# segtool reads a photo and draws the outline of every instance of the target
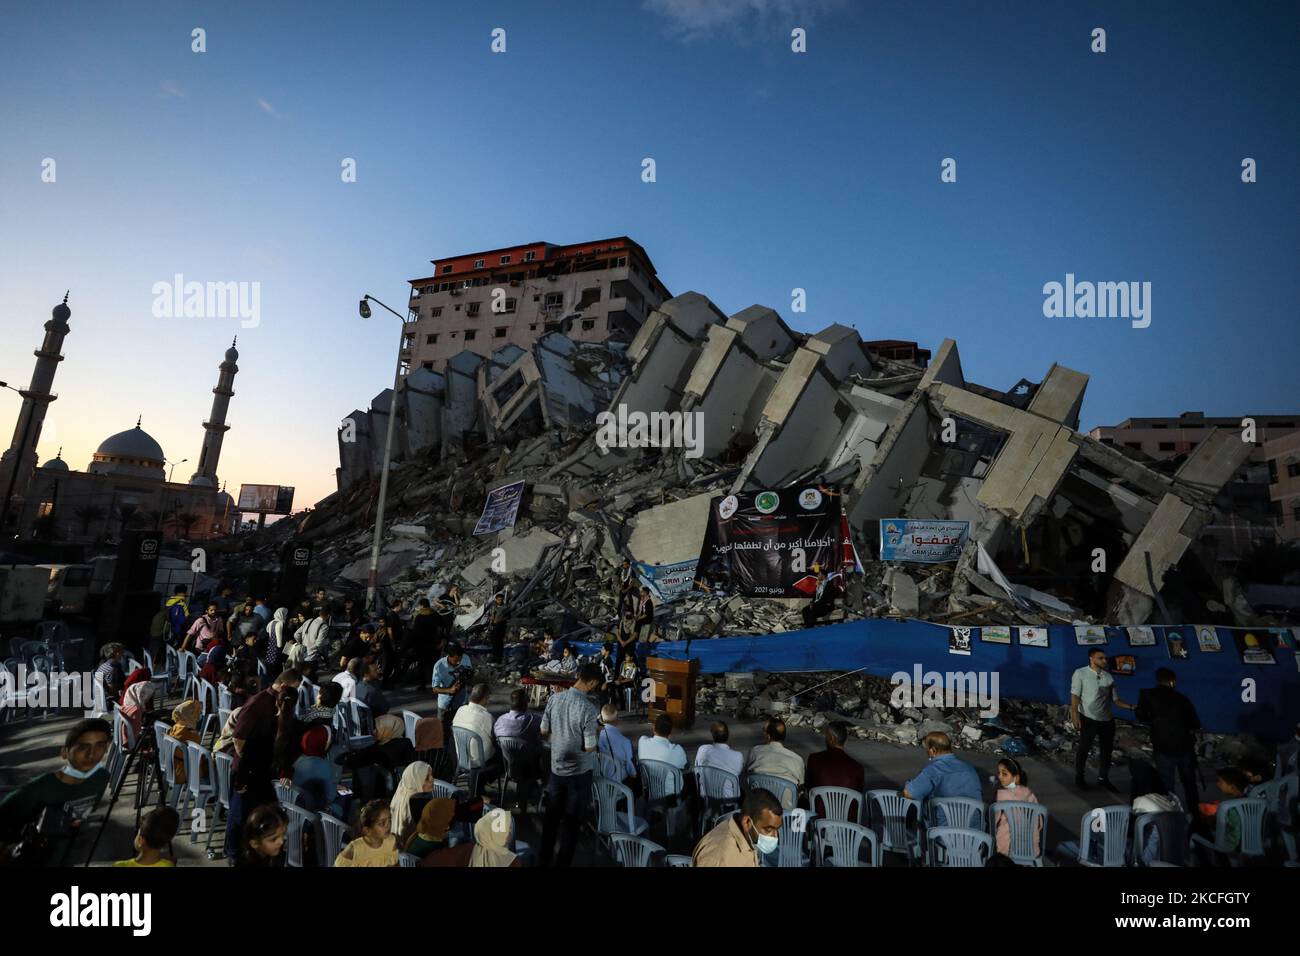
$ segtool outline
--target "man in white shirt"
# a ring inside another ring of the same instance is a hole
[[[340,701],[344,702],[354,699],[356,687],[361,675],[364,662],[361,658],[356,658],[349,662],[347,669],[339,672],[332,678],[333,682],[342,686],[343,690]]]
[[[601,708],[600,717],[602,728],[599,733],[598,751],[612,757],[618,765],[620,775],[623,781],[633,780],[637,778],[638,774],[634,760],[632,743],[622,733],[618,726],[618,708],[612,704],[606,704]]]
[[[698,792],[703,793],[703,787],[699,785],[699,770],[704,767],[714,767],[740,777],[744,767],[744,755],[729,746],[729,726],[724,722],[719,720],[711,724],[710,730],[713,743],[703,745],[697,750],[694,766],[696,771]],[[732,792],[735,788],[734,784],[726,782],[724,796],[739,797],[738,793]]]
[[[768,743],[756,746],[751,750],[746,767],[747,773],[758,774],[770,774],[790,781],[798,786],[803,786],[805,770],[803,758],[785,747],[786,727],[784,721],[778,718],[769,718],[764,729]]]
[[[456,710],[452,723],[453,728],[459,727],[475,732],[482,741],[484,750],[483,759],[485,764],[493,760],[496,753],[493,717],[485,707],[490,695],[490,688],[485,682],[473,686],[467,703]]]
[[[680,770],[687,768],[688,761],[685,751],[680,745],[672,743],[669,739],[673,728],[671,716],[662,712],[656,718],[654,724],[654,737],[643,736],[639,739],[637,756],[639,761],[654,760],[670,764]]]

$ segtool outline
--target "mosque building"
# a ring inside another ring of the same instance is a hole
[[[197,466],[187,483],[172,481],[163,447],[136,422],[135,427],[117,432],[101,442],[84,471],[73,471],[59,455],[38,465],[36,451],[48,406],[58,397],[51,390],[71,314],[66,297],[52,310],[29,386],[18,390],[23,399],[11,444],[0,459],[0,524],[6,538],[92,543],[110,541],[128,529],[160,529],[168,537],[203,539],[231,533],[239,519],[232,497],[219,487],[217,470],[239,356],[232,342],[222,361]]]

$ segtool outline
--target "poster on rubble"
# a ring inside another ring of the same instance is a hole
[[[856,553],[849,559],[844,548],[841,499],[839,491],[825,486],[800,486],[778,490],[765,490],[713,498],[697,573],[697,585],[705,590],[722,589],[734,594],[778,598],[813,598],[817,587],[815,567],[825,568],[834,572],[853,573],[856,562]]]
[[[517,481],[494,489],[489,492],[481,515],[473,531],[474,536],[494,533],[514,525],[522,498],[525,485],[525,481]]]
[[[958,560],[969,533],[969,521],[931,520],[917,520],[897,518],[880,519],[880,561],[906,561],[922,563],[944,563]]]
[[[636,561],[633,566],[640,582],[650,589],[652,597],[656,604],[674,602],[693,590],[698,559],[669,564],[651,565]]]

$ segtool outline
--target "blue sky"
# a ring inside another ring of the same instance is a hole
[[[398,321],[356,317],[363,291],[403,310],[406,278],[427,274],[429,258],[540,239],[562,243],[629,234],[648,250],[670,290],[704,292],[728,313],[761,302],[806,332],[840,321],[870,338],[957,339],[968,378],[1003,389],[1058,362],[1091,374],[1082,425],[1111,424],[1131,415],[1297,412],[1297,303],[1300,299],[1300,5],[1293,3],[891,3],[655,0],[641,3],[49,3],[8,9],[0,23],[0,379],[25,384],[49,309],[70,286],[73,320],[40,453],[84,467],[99,439],[133,424],[137,413],[186,475],[197,458],[220,355],[238,333],[241,358],[220,472],[225,481],[295,484],[301,507],[332,491],[337,421],[391,381]],[[1070,272],[1082,280],[1152,282],[1152,326],[1139,330],[1120,320],[1044,318],[1042,286]],[[151,288],[179,272],[188,280],[260,282],[261,324],[242,329],[237,318],[155,318]],[[19,400],[2,392],[0,420],[7,441]],[[807,313],[790,314],[792,288],[807,289]],[[791,53],[790,30],[806,28],[808,53]],[[1241,183],[1242,158],[1258,161],[1258,183]],[[1107,29],[1107,53],[1090,52],[1092,28]],[[957,183],[939,182],[944,157],[957,159]],[[192,28],[207,30],[207,53],[191,52]],[[358,182],[341,182],[342,159],[356,159]],[[506,29],[506,53],[491,53],[491,30]],[[656,159],[657,182],[641,182],[642,158]],[[44,158],[57,161],[57,182],[40,181]]]

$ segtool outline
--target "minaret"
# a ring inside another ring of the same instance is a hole
[[[191,476],[190,484],[218,488],[216,473],[224,434],[229,428],[225,421],[230,399],[233,395],[233,379],[238,370],[236,363],[239,357],[235,347],[236,338],[225,354],[225,358],[219,367],[220,372],[217,385],[213,388],[214,397],[209,420],[203,423],[205,434],[196,472]]]
[[[66,293],[63,302],[53,308],[51,319],[44,324],[45,336],[41,347],[34,352],[37,360],[28,388],[19,391],[24,400],[16,424],[11,446],[0,458],[0,490],[4,490],[6,511],[11,497],[24,494],[37,462],[36,450],[48,405],[57,398],[51,391],[58,363],[64,360],[61,351],[64,338],[70,331],[68,321],[71,314]]]

